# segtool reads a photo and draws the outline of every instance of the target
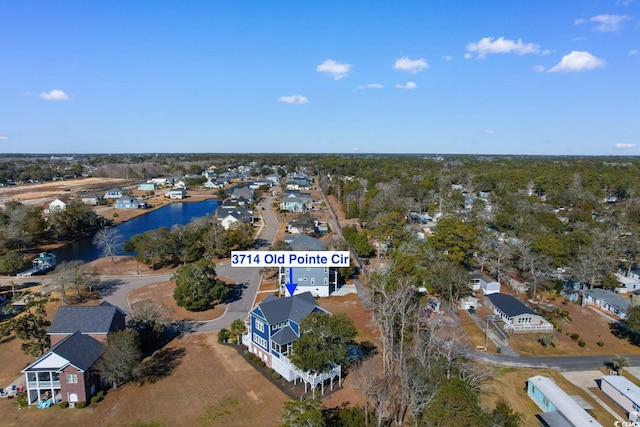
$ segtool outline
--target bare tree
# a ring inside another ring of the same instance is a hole
[[[113,263],[115,263],[115,256],[121,253],[124,245],[123,238],[120,232],[115,227],[108,227],[100,230],[93,236],[93,243],[101,250],[103,257],[110,257]]]
[[[68,301],[67,298],[67,291],[71,288],[75,294],[76,301],[82,300],[82,290],[87,287],[89,282],[92,282],[91,275],[85,271],[85,265],[83,261],[77,260],[63,262],[57,265],[53,281],[49,286],[51,289],[61,293],[62,305],[66,305]]]
[[[372,399],[378,392],[378,388],[381,384],[380,380],[381,378],[379,374],[382,370],[380,365],[381,361],[378,357],[377,359],[370,359],[363,361],[361,365],[352,374],[353,381],[352,383],[353,387],[362,392],[364,397],[365,426],[369,425],[369,406]]]

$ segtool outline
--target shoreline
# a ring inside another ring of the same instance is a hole
[[[206,195],[189,196],[184,199],[166,199],[158,197],[157,203],[145,209],[117,209],[112,206],[104,206],[102,208],[119,212],[123,211],[129,214],[125,216],[119,215],[115,218],[109,218],[95,210],[96,214],[100,216],[105,220],[110,222],[109,227],[114,227],[127,222],[133,219],[169,205],[177,203],[195,203],[210,200],[220,200],[214,195],[208,194]],[[22,255],[32,255],[37,256],[40,252],[55,251],[55,250],[82,240],[94,234],[98,231],[106,227],[102,226],[80,236],[72,240],[62,242],[45,244],[39,245],[25,250]],[[17,277],[15,276],[5,276],[8,277]]]

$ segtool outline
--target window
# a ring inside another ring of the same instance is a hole
[[[255,325],[257,331],[264,332],[264,323],[261,321],[257,319],[255,321]]]
[[[268,349],[268,345],[266,340],[258,335],[254,333],[252,337],[254,342],[261,346],[262,348],[267,349]]]
[[[78,374],[66,374],[66,382],[69,384],[75,384],[78,382],[77,375]]]

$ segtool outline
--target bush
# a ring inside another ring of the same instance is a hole
[[[69,404],[68,402],[61,402],[57,404],[58,407],[62,409],[68,408]]]
[[[76,408],[81,409],[86,407],[86,403],[85,401],[81,401],[81,402],[76,403]]]
[[[100,401],[103,400],[104,396],[104,392],[105,391],[102,390],[98,391],[97,395]]]
[[[15,404],[19,407],[17,408],[23,409],[27,407],[28,407],[27,394],[26,392],[22,392],[17,395],[17,398]]]
[[[229,332],[226,328],[222,328],[219,332],[218,337],[218,342],[221,343],[228,343],[229,339],[231,334]]]
[[[102,400],[96,395],[95,395],[91,397],[91,404],[95,405],[96,404]]]
[[[572,333],[570,336],[572,340],[576,341],[577,340],[581,337],[580,336],[578,333]]]
[[[586,342],[584,340],[580,339],[578,342],[578,344],[580,347],[584,347],[586,346]]]
[[[266,363],[262,361],[262,359],[256,355],[252,353],[248,353],[247,355],[247,359],[248,359],[260,367],[265,367],[266,365]]]
[[[275,381],[280,380],[282,378],[281,375],[274,371],[270,374],[271,376],[271,378]]]
[[[598,341],[597,344],[599,347],[603,347],[604,346],[604,342],[602,341]]]

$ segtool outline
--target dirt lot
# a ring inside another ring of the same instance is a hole
[[[75,196],[80,189],[90,193],[95,192],[104,192],[110,188],[115,187],[128,188],[134,185],[134,181],[125,179],[111,178],[78,178],[69,180],[30,184],[18,185],[7,187],[0,187],[0,202],[3,203],[9,200],[18,200],[26,204],[39,204],[51,201],[60,196]]]
[[[282,404],[287,397],[260,374],[232,348],[218,344],[216,333],[189,335],[173,341],[165,348],[173,360],[167,365],[171,372],[153,384],[130,384],[108,394],[101,403],[82,409],[68,409],[51,408],[43,411],[32,407],[22,410],[17,409],[12,400],[0,399],[0,425],[7,426],[97,426],[130,426],[136,423],[155,423],[160,426],[195,426],[210,425],[253,426],[257,425],[272,426],[280,425],[279,419]]]

